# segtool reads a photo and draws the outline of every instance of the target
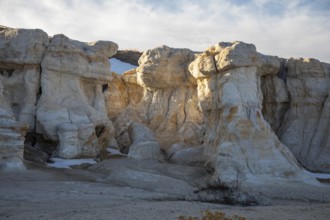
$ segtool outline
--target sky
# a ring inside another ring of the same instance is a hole
[[[111,71],[117,73],[117,74],[121,74],[129,70],[136,68],[137,66],[132,65],[128,63],[123,62],[115,58],[111,58],[110,61],[111,67]]]
[[[73,39],[88,42],[99,40],[108,40],[117,43],[120,49],[137,49],[141,51],[163,45],[178,48],[188,48],[195,51],[203,51],[208,47],[222,41],[230,42],[238,40],[256,45],[258,52],[269,55],[275,55],[286,58],[312,57],[330,63],[330,0],[0,0],[0,25],[21,28],[43,29],[50,36],[62,33]]]

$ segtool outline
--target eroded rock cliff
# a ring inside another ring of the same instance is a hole
[[[284,118],[289,117],[298,118],[290,115],[292,111],[297,114],[291,93],[297,90],[296,85],[288,85],[292,62],[297,60],[292,59],[288,60],[272,56],[263,55],[257,52],[254,45],[237,42],[233,43],[219,43],[202,53],[197,54],[185,49],[175,49],[164,46],[146,51],[140,58],[138,68],[118,77],[122,86],[121,90],[126,91],[134,85],[138,98],[127,95],[126,101],[114,119],[119,144],[121,148],[129,148],[131,141],[127,132],[132,122],[138,122],[148,126],[156,135],[157,139],[171,162],[193,165],[208,164],[216,170],[210,183],[217,185],[239,186],[243,182],[274,177],[308,182],[313,180],[304,174],[299,162],[306,168],[312,170],[325,171],[330,158],[325,155],[321,161],[314,154],[314,159],[304,159],[299,153],[295,152],[294,146],[300,146],[298,151],[306,150],[310,145],[300,145],[297,141],[304,135],[296,133],[284,132],[285,128],[296,123]],[[321,87],[314,82],[309,84],[324,93],[313,92],[320,101],[320,107],[324,106],[329,84],[326,72],[319,81]],[[315,68],[315,60],[305,60],[305,68]],[[327,149],[327,145],[319,145],[310,151],[310,158],[318,148]],[[322,140],[329,135],[323,131],[318,134]],[[313,109],[309,114],[318,114],[319,109]],[[326,118],[321,126],[329,127]],[[305,104],[306,100],[301,96],[299,100]],[[109,103],[116,103],[115,100],[108,99]],[[315,169],[316,164],[324,169]],[[327,64],[323,64],[324,70],[328,68]],[[112,111],[108,103],[108,111]],[[290,131],[297,132],[297,128]],[[112,96],[110,92],[106,97]],[[301,160],[309,161],[309,164]],[[323,113],[323,117],[328,117]]]
[[[232,186],[238,186],[241,182],[254,180],[260,176],[265,177],[277,177],[299,179],[309,179],[302,172],[291,152],[281,143],[269,125],[264,119],[262,113],[262,105],[263,95],[261,87],[261,77],[269,75],[277,75],[280,67],[280,61],[277,57],[265,56],[258,53],[253,45],[240,42],[220,43],[208,49],[195,60],[190,66],[191,73],[198,79],[198,92],[199,104],[204,114],[206,131],[204,138],[205,152],[215,170],[213,180],[217,184]]]
[[[116,54],[118,46],[112,42],[100,41],[93,43],[84,43],[70,39],[63,35],[49,36],[41,30],[26,30],[0,27],[1,110],[0,115],[1,167],[22,167],[21,161],[24,149],[26,159],[44,161],[50,156],[69,158],[96,156],[107,147],[117,148],[130,157],[138,159],[155,159],[193,166],[210,167],[211,178],[203,184],[231,187],[239,187],[242,183],[275,179],[315,183],[303,171],[302,166],[313,171],[330,172],[329,103],[329,65],[313,59],[286,59],[259,54],[254,45],[241,42],[219,43],[199,53],[186,49],[178,49],[162,46],[144,52],[138,61],[139,67],[120,75],[110,72],[108,58]]]
[[[111,134],[100,131],[110,130],[105,127],[112,127],[112,122],[108,119],[102,92],[102,85],[110,82],[112,78],[109,72],[109,65],[108,58],[116,53],[117,47],[114,43],[101,41],[89,44],[71,40],[63,35],[55,35],[48,46],[41,64],[41,85],[42,93],[37,105],[37,112],[36,119],[37,123],[36,132],[43,134],[49,139],[59,143],[57,150],[57,155],[64,158],[72,158],[82,156],[98,156],[102,147],[98,139],[105,135],[110,136],[105,138],[110,138]],[[109,143],[102,143],[106,145]]]
[[[172,145],[176,144],[182,148],[199,145],[202,141],[204,128],[202,112],[198,109],[197,99],[196,81],[188,71],[188,66],[194,57],[194,53],[187,49],[175,49],[164,46],[146,51],[139,60],[139,67],[134,71],[127,72],[122,75],[117,77],[109,86],[109,92],[105,95],[110,116],[114,118],[114,125],[116,129],[116,135],[118,143],[121,148],[129,147],[131,141],[127,132],[129,127],[132,122],[139,122],[149,127],[154,133],[163,150],[169,151]],[[111,103],[117,103],[118,99],[122,110],[119,108],[114,112],[111,107]],[[120,88],[121,92],[113,91],[113,88]]]
[[[283,144],[287,146],[293,153],[300,163],[309,170],[321,172],[330,172],[330,166],[329,117],[329,99],[330,85],[329,64],[323,63],[314,59],[302,59],[296,59],[282,60],[283,66],[278,76],[265,77],[262,81],[263,92],[265,97],[263,106],[264,106],[263,112],[266,118],[269,122]]]
[[[107,145],[114,133],[111,121],[108,118],[102,92],[102,85],[113,79],[109,73],[109,66],[108,57],[116,53],[117,45],[111,42],[100,41],[89,44],[71,40],[63,35],[57,35],[51,38],[41,30],[31,30],[0,27],[0,40],[1,106],[1,158],[1,164],[4,166],[23,167],[7,161],[16,161],[19,165],[25,147],[25,158],[34,160],[45,161],[49,155],[55,155],[65,158],[69,158],[85,156],[96,156],[102,147]]]
[[[33,131],[35,128],[36,102],[40,86],[40,64],[46,48],[49,43],[48,35],[41,30],[33,30],[15,29],[4,27],[0,27],[0,108],[0,166],[6,169],[19,169],[24,167],[21,161],[23,157],[25,136],[28,131]]]

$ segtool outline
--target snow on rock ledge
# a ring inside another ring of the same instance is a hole
[[[53,163],[48,163],[47,166],[49,167],[58,168],[62,168],[71,169],[71,166],[78,166],[84,164],[91,164],[91,165],[96,163],[96,161],[95,160],[91,158],[79,159],[68,159],[56,158],[52,158]]]

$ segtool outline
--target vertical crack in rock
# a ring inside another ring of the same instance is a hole
[[[52,141],[45,138],[43,134],[38,133],[36,129],[37,125],[37,116],[36,112],[35,112],[33,116],[34,126],[25,136],[24,151],[24,159],[36,162],[40,162],[42,163],[48,161],[51,155],[55,153],[57,142]],[[48,38],[48,40],[44,44],[45,49],[42,51],[42,55],[38,67],[37,77],[38,79],[36,91],[36,96],[35,94],[36,99],[34,103],[35,110],[36,111],[38,107],[38,103],[42,94],[42,84],[41,82],[43,69],[41,63],[45,56],[46,51],[48,46],[51,42],[52,38]]]
[[[215,57],[215,55],[212,56],[214,67],[217,73],[221,73],[220,72],[217,67],[216,62],[217,64]]]
[[[183,115],[183,119],[182,121],[184,125],[185,121],[186,123],[187,117],[188,112],[186,108],[187,108],[187,105],[184,105],[183,108],[183,113],[184,117]],[[190,95],[190,90],[189,90],[185,93],[184,102],[187,104],[189,102],[191,94]]]
[[[279,75],[277,76],[285,82],[286,82],[287,78],[287,73],[288,75],[287,70],[288,72],[286,64],[287,62],[287,60],[282,59],[281,61],[279,70],[277,75]]]

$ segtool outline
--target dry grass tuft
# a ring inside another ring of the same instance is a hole
[[[208,210],[206,210],[202,213],[202,217],[201,218],[197,217],[187,216],[182,216],[182,215],[178,217],[178,220],[246,220],[246,218],[241,216],[236,215],[232,216],[225,216],[227,215],[223,212],[219,211],[212,212]]]

